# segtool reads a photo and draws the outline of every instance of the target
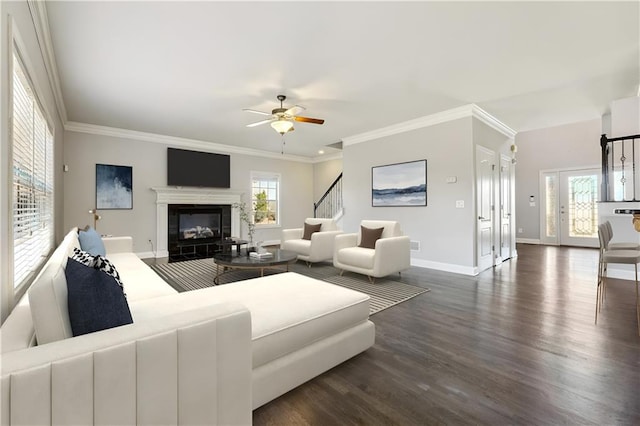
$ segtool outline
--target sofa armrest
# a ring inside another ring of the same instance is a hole
[[[122,237],[103,237],[102,240],[105,246],[107,257],[109,254],[120,253],[133,253],[133,246],[132,237],[128,236]]]
[[[92,333],[2,355],[1,394],[1,424],[251,424],[251,318],[248,310],[238,303],[225,303],[194,309],[189,309],[151,321],[140,321],[132,324]]]
[[[401,271],[410,267],[410,238],[407,236],[399,236],[380,239],[377,240],[375,246],[375,254],[373,272],[373,276],[385,276],[397,271]]]
[[[335,238],[344,232],[340,230],[335,231],[330,231],[314,232],[311,237],[310,259],[314,261],[317,260],[324,260],[333,258]]]
[[[336,236],[334,243],[334,253],[341,249],[349,247],[354,247],[357,245],[358,233],[343,233]]]
[[[303,228],[296,228],[294,229],[283,229],[282,232],[282,238],[281,243],[282,243],[288,240],[297,239],[301,239],[303,235]]]

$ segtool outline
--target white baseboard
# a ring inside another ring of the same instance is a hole
[[[166,251],[152,252],[141,252],[135,253],[138,257],[142,259],[151,258],[164,258],[169,257],[169,252],[165,250]]]
[[[538,245],[541,244],[540,240],[538,239],[520,238],[516,238],[516,243],[530,244],[534,244]]]
[[[422,259],[411,258],[411,265],[414,266],[421,267],[449,272],[473,276],[478,275],[479,272],[477,267],[470,267],[461,265],[445,263],[430,261]]]
[[[137,252],[139,253],[134,253],[141,259],[161,257],[163,256],[155,256],[157,255],[153,252]],[[167,256],[164,257],[168,257],[168,253],[167,252]]]

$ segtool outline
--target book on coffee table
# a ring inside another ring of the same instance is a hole
[[[264,252],[262,253],[254,252],[249,253],[250,257],[260,259],[264,259],[273,257],[273,254],[270,252]]]

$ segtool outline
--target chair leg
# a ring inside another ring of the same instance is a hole
[[[640,337],[640,307],[639,303],[638,286],[638,278],[637,263],[635,266],[635,274],[636,294],[636,304],[637,320],[638,334]]]
[[[603,261],[601,256],[600,256],[598,268],[597,279],[596,305],[595,308],[595,324],[597,324],[597,320],[598,312],[601,309],[604,285],[604,276],[606,269],[606,265]]]
[[[340,270],[340,276],[343,276],[344,270],[342,270],[344,269]]]
[[[600,301],[601,283],[601,279],[598,273],[597,284],[596,300],[595,309],[595,324],[597,324],[598,312],[600,305]]]
[[[368,277],[368,278],[371,284],[375,284],[375,277],[369,276]]]

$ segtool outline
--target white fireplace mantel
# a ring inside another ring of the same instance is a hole
[[[168,204],[209,204],[230,205],[241,202],[243,193],[234,191],[205,188],[163,187],[153,187],[152,190],[156,192],[157,216],[157,232],[156,240],[157,248],[156,257],[168,257]],[[240,236],[240,221],[238,209],[232,209],[231,214],[231,236]]]

